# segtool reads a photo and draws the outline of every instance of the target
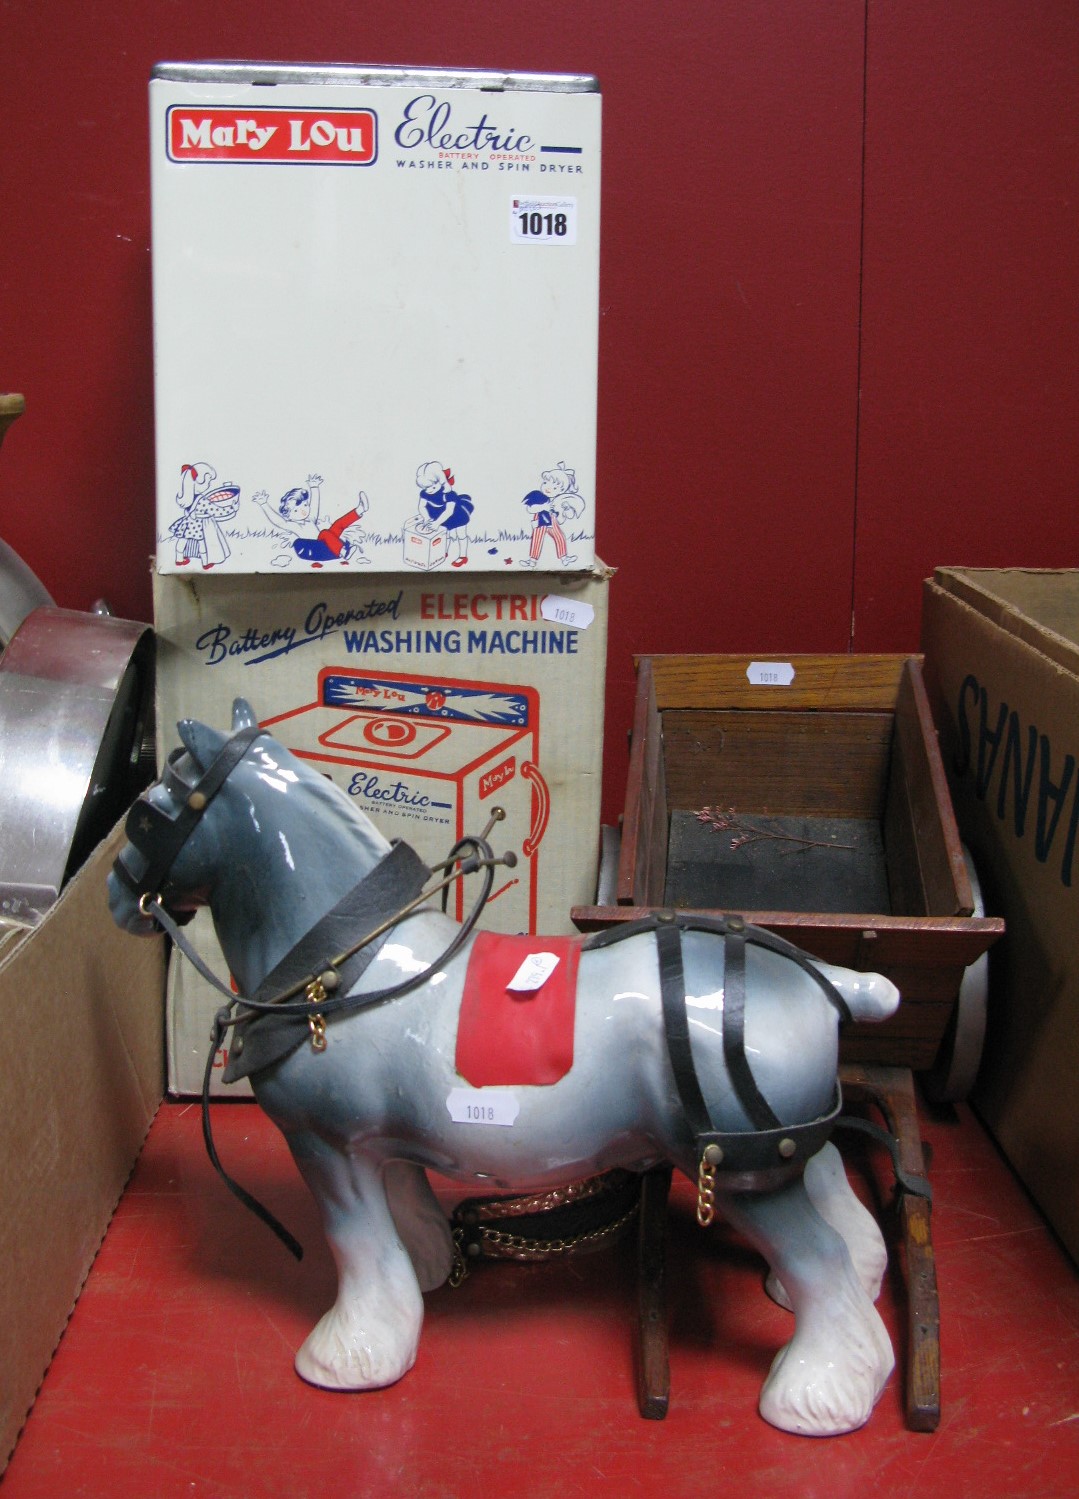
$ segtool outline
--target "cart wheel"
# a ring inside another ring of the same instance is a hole
[[[933,1067],[919,1078],[924,1093],[931,1101],[943,1103],[961,1101],[967,1097],[975,1081],[981,1060],[985,1036],[988,986],[988,951],[966,968],[960,987],[957,1003]],[[970,850],[964,845],[963,852],[974,897],[974,916],[980,918],[986,914],[980,883]]]

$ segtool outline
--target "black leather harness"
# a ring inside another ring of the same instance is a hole
[[[242,999],[222,1080],[227,1084],[262,1070],[293,1052],[309,1035],[309,1010],[297,1014],[295,1005],[283,1010],[274,998],[303,986],[309,976],[323,974],[332,968],[336,976],[336,993],[317,1006],[323,1019],[362,1007],[365,996],[350,993],[385,941],[393,919],[418,896],[432,873],[407,843],[395,841],[389,853],[298,943],[266,977],[250,997]],[[335,964],[335,955],[354,948],[344,960]]]
[[[682,1110],[694,1141],[695,1159],[708,1161],[722,1176],[723,1188],[728,1191],[769,1189],[800,1173],[808,1159],[826,1144],[843,1104],[838,1082],[831,1108],[817,1120],[793,1124],[782,1123],[760,1091],[745,1051],[746,946],[758,946],[792,961],[816,983],[844,1021],[852,1018],[842,995],[799,949],[764,928],[749,925],[740,917],[692,916],[676,912],[659,912],[640,920],[613,927],[586,938],[585,950],[596,950],[644,932],[655,934],[662,1007],[668,1054]],[[752,1125],[752,1130],[717,1131],[702,1093],[691,1049],[682,948],[682,933],[699,930],[723,937],[725,957],[722,1020],[723,1055],[735,1094]]]

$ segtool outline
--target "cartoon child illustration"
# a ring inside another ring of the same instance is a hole
[[[525,567],[535,568],[549,535],[553,541],[556,557],[567,567],[577,560],[576,555],[568,552],[566,538],[561,525],[576,519],[582,514],[585,502],[577,492],[575,471],[561,461],[555,468],[541,472],[541,488],[529,492],[522,501],[532,518],[533,526],[528,557],[522,560]]]
[[[440,529],[447,534],[447,551],[453,567],[461,567],[467,563],[468,523],[475,507],[470,496],[456,492],[454,488],[455,480],[452,472],[433,460],[420,465],[416,474],[416,482],[420,490],[419,510],[413,519],[418,529],[425,531]]]
[[[324,480],[319,474],[308,475],[307,486],[289,489],[274,505],[270,504],[268,491],[261,490],[252,496],[275,529],[286,528],[297,538],[271,561],[273,566],[286,567],[294,555],[318,568],[326,562],[369,564],[370,560],[361,550],[367,534],[357,525],[370,507],[365,491],[359,492],[355,507],[327,525],[322,522],[320,487]]]
[[[193,560],[200,560],[205,571],[225,561],[231,551],[220,523],[233,517],[239,508],[240,488],[230,483],[214,487],[217,476],[217,470],[207,462],[182,465],[180,489],[175,498],[183,514],[168,528],[175,541],[175,558],[177,566],[186,566]]]

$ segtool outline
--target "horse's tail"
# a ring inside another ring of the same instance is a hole
[[[892,981],[878,973],[860,972],[815,961],[815,966],[839,992],[855,1020],[880,1021],[894,1014],[900,1001],[900,991]]]

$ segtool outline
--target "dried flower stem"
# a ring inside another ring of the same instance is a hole
[[[732,806],[725,811],[705,806],[695,813],[697,820],[719,832],[730,832],[734,834],[729,844],[732,851],[762,840],[789,842],[797,845],[801,848],[854,849],[852,844],[840,844],[825,840],[816,840],[773,829],[762,828],[741,818]]]

